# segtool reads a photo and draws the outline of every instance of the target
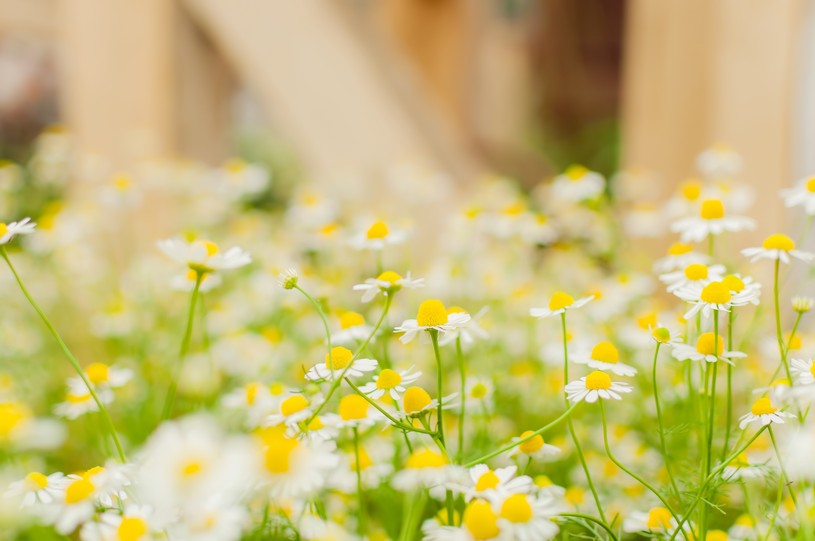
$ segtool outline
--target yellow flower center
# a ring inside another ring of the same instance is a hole
[[[680,191],[682,195],[686,200],[691,201],[695,201],[701,196],[702,186],[700,182],[696,180],[689,180],[682,184]]]
[[[8,231],[8,227],[6,223],[0,222],[0,237],[4,236]]]
[[[136,517],[124,517],[121,522],[117,530],[118,541],[138,541],[143,538],[148,532],[148,527],[146,523],[143,519]]]
[[[587,390],[606,390],[611,388],[612,382],[610,376],[601,371],[592,371],[586,378],[585,385]]]
[[[787,236],[782,234],[772,234],[763,241],[763,248],[768,249],[773,249],[785,251],[790,251],[795,249],[795,242]]]
[[[407,389],[404,395],[403,405],[406,413],[414,413],[420,411],[431,403],[431,399],[428,393],[420,387],[416,386],[412,386]]]
[[[482,491],[491,489],[495,489],[499,484],[500,480],[496,474],[492,470],[488,470],[488,471],[481,475],[478,479],[475,486],[475,491]]]
[[[119,174],[113,178],[112,182],[113,186],[116,190],[122,191],[126,191],[131,187],[132,183],[131,179],[125,174]]]
[[[83,394],[78,394],[68,393],[66,396],[66,402],[74,404],[78,404],[90,401],[92,397],[89,393]]]
[[[332,347],[330,355],[326,353],[325,363],[328,368],[332,370],[342,370],[352,361],[353,353],[348,349],[342,346]]]
[[[654,312],[653,312],[637,317],[636,321],[639,328],[645,330],[655,327],[658,322],[657,318],[657,314]]]
[[[812,193],[815,193],[815,177],[809,179],[806,183],[806,190]]]
[[[181,473],[182,477],[186,478],[190,478],[196,476],[204,470],[204,465],[202,461],[196,460],[191,460],[182,465],[181,469]]]
[[[376,383],[376,387],[379,389],[386,390],[393,389],[401,383],[402,377],[399,373],[391,369],[384,369],[379,374]]]
[[[12,402],[8,402],[6,403],[0,403],[0,437],[6,437],[22,422],[29,417],[28,411],[20,405]]]
[[[670,332],[667,328],[662,327],[655,329],[652,333],[653,338],[657,341],[661,343],[665,343],[669,342],[671,338]]]
[[[571,504],[577,506],[581,505],[585,500],[585,492],[582,488],[578,487],[570,487],[566,489],[564,496],[567,501]]]
[[[815,363],[813,363],[810,367],[810,371],[814,378],[815,376]]]
[[[702,202],[700,210],[700,215],[702,219],[709,220],[720,219],[724,217],[725,213],[724,206],[721,200],[715,199],[709,199]]]
[[[722,284],[730,291],[736,292],[740,292],[744,290],[745,286],[744,282],[736,275],[730,274],[725,277],[722,281]]]
[[[803,344],[801,336],[799,334],[791,335],[791,331],[785,334],[788,345],[789,350],[800,350]]]
[[[320,430],[321,429],[325,426],[320,417],[318,416],[313,419],[307,426],[307,430],[312,431]]]
[[[469,314],[469,312],[463,308],[459,306],[452,306],[447,309],[448,316],[450,314],[456,313]]]
[[[342,314],[340,318],[340,325],[342,329],[346,329],[359,326],[366,324],[364,318],[360,313],[349,311]]]
[[[502,209],[502,213],[508,216],[518,216],[523,213],[526,209],[526,205],[522,202],[517,202]]]
[[[85,372],[88,378],[94,385],[98,385],[107,382],[109,377],[109,367],[102,363],[96,362],[85,367]]]
[[[735,524],[742,526],[750,527],[754,527],[755,523],[751,516],[746,514],[742,514],[736,519]]]
[[[444,305],[441,301],[434,299],[422,301],[419,307],[417,315],[417,323],[419,326],[426,327],[442,325],[448,322],[448,314]]]
[[[230,158],[224,165],[225,170],[230,173],[239,173],[245,170],[247,164],[242,160],[238,158]]]
[[[295,394],[283,400],[280,406],[280,413],[285,416],[289,416],[304,410],[308,405],[308,401],[302,394]]]
[[[244,389],[245,393],[245,398],[247,405],[251,406],[255,404],[257,397],[258,392],[261,386],[258,382],[253,382],[246,385]]]
[[[470,397],[477,399],[481,399],[485,397],[488,393],[488,389],[486,385],[482,383],[476,383],[470,391]]]
[[[500,515],[501,517],[514,523],[525,523],[530,521],[533,516],[533,512],[526,496],[522,494],[514,494],[507,498],[501,506]]]
[[[585,167],[581,165],[575,164],[571,165],[566,169],[565,174],[571,181],[579,181],[590,171]]]
[[[752,414],[757,416],[760,415],[771,414],[776,412],[777,408],[773,406],[771,400],[766,397],[762,397],[755,401],[752,406],[751,409]]]
[[[65,492],[65,503],[70,504],[74,504],[82,501],[86,499],[94,492],[95,488],[94,484],[83,478],[74,481],[68,486]]]
[[[390,283],[391,285],[395,285],[397,281],[403,278],[397,273],[393,271],[385,271],[378,276],[376,280],[386,281]]]
[[[549,302],[548,308],[553,311],[564,309],[574,303],[574,298],[568,294],[560,291],[553,294]]]
[[[553,485],[552,480],[546,475],[539,475],[534,478],[534,482],[537,487],[541,488],[545,488]]]
[[[700,299],[704,302],[712,304],[725,304],[729,302],[732,296],[728,287],[722,282],[711,282],[703,288],[700,297]]]
[[[482,500],[475,500],[469,504],[464,511],[462,519],[462,524],[475,541],[482,541],[496,537],[500,532],[497,522],[497,517],[489,503]]]
[[[535,436],[524,442],[519,445],[519,450],[523,453],[527,454],[531,454],[536,452],[542,448],[544,444],[544,438],[540,435],[535,435]],[[534,432],[530,431],[526,431],[521,434],[521,440],[528,437]]]
[[[364,470],[371,467],[374,464],[369,455],[361,445],[358,449],[359,459],[359,469]],[[357,467],[357,463],[355,457],[351,462],[351,468],[355,471]]]
[[[706,279],[708,276],[708,267],[703,264],[695,263],[685,267],[684,272],[685,275],[688,280],[697,281]]]
[[[690,252],[694,249],[691,245],[682,243],[673,243],[668,250],[668,255],[676,256],[685,254]]]
[[[268,471],[275,474],[285,473],[289,471],[291,464],[292,455],[299,446],[299,442],[295,439],[277,436],[266,452],[265,459],[265,466]]]
[[[408,458],[406,462],[405,467],[409,469],[438,468],[445,466],[447,462],[443,455],[426,448],[424,448],[413,452]]]
[[[211,241],[205,240],[201,240],[203,241],[198,241],[204,246],[206,250],[207,256],[212,256],[216,255],[219,251],[219,246],[215,243]]]
[[[669,510],[663,507],[656,507],[649,510],[647,521],[647,526],[649,530],[666,529],[670,529],[672,516]]]
[[[697,352],[706,355],[719,355],[723,352],[724,344],[724,338],[719,334],[717,342],[716,337],[713,332],[706,332],[699,337],[696,344]]]
[[[45,489],[48,485],[48,481],[47,477],[43,474],[38,472],[31,472],[25,477],[26,481],[29,485],[37,490]]]
[[[380,239],[384,238],[388,236],[389,232],[388,226],[382,221],[376,221],[371,225],[367,231],[366,235],[368,239]]]
[[[710,530],[706,536],[705,541],[728,541],[729,537],[727,533],[721,530]]]
[[[605,363],[616,364],[619,360],[619,353],[616,347],[611,342],[603,341],[594,346],[591,352],[591,359]]]
[[[339,404],[339,413],[343,421],[365,419],[367,415],[369,404],[364,398],[356,394],[352,394],[342,398]]]

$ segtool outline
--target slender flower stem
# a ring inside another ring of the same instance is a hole
[[[791,487],[789,477],[786,473],[774,434],[772,426],[768,426],[768,430],[779,467],[780,475],[784,481],[788,485],[788,489],[792,502],[797,510],[797,499],[794,492]]]
[[[608,523],[607,522],[599,497],[595,487],[586,461],[576,433],[574,427],[571,417],[568,417],[568,428],[576,450],[589,487],[596,505],[598,512],[604,523]],[[564,390],[569,381],[568,375],[569,369],[566,316],[566,312],[561,312],[561,320],[564,360]],[[569,403],[568,395],[564,391],[564,401],[568,409]]]
[[[355,465],[357,486],[359,513],[357,524],[357,531],[360,536],[364,535],[365,527],[365,507],[362,480],[361,471],[359,445],[359,436],[358,429],[356,426],[352,428],[353,431],[354,443]]]
[[[658,389],[657,370],[657,364],[661,343],[657,341],[654,355],[652,376],[653,378],[653,385],[654,399],[656,408],[658,424],[658,431],[663,459],[672,489],[677,499],[682,498],[672,472],[666,443],[664,423],[661,408]]]
[[[458,448],[456,454],[456,462],[460,461],[464,451],[464,428],[465,424],[466,384],[466,370],[460,336],[456,338],[456,351],[461,383],[460,404],[459,415],[458,438]]]
[[[115,445],[119,459],[123,464],[127,461],[114,424],[107,409],[101,401],[93,385],[88,379],[84,371],[81,367],[78,361],[59,334],[54,326],[30,294],[25,286],[8,256],[5,246],[0,245],[0,254],[7,264],[13,275],[21,291],[31,306],[36,311],[51,334],[57,342],[67,359],[83,382],[97,406],[102,416]]]
[[[438,339],[438,330],[434,329],[429,330],[437,366],[437,431],[442,444],[446,445],[445,441],[443,423],[443,368],[440,353]]]
[[[787,351],[784,344],[781,322],[779,295],[779,278],[780,260],[776,259],[774,267],[774,301],[777,339],[781,361],[787,376],[789,382],[792,383],[792,378],[786,357],[786,353]]]
[[[464,467],[468,468],[478,464],[484,463],[488,460],[500,455],[532,439],[537,436],[542,434],[560,423],[569,416],[579,403],[574,403],[556,419],[528,435],[513,442],[495,451],[464,464]]]
[[[718,364],[718,359],[712,366],[711,370],[712,374],[710,386],[708,394],[709,405],[708,418],[708,429],[706,443],[706,451],[704,463],[705,479],[709,475],[712,467],[712,459],[713,435],[715,423],[715,402]],[[719,310],[713,310],[714,353],[719,356]],[[707,506],[702,507],[702,520],[700,526],[702,534],[701,538],[703,539],[707,530],[706,518],[707,514]]]
[[[613,541],[617,541],[619,539],[612,529],[604,523],[596,518],[589,515],[578,513],[574,513],[570,512],[568,513],[561,513],[557,516],[572,518],[577,518],[585,520],[596,524],[605,530]]]
[[[181,343],[178,362],[175,367],[174,374],[170,382],[162,411],[161,421],[167,420],[172,413],[177,389],[178,380],[180,376],[184,361],[188,353],[191,341],[195,311],[201,284],[204,278],[205,274],[196,270],[196,281],[192,291],[191,296],[185,332]]]
[[[732,365],[727,364],[727,385],[726,400],[727,404],[726,411],[726,416],[725,435],[721,458],[723,460],[729,446],[730,436],[731,435],[732,413]],[[733,344],[733,333],[734,311],[731,307],[731,311],[728,314],[728,327],[727,350],[732,352]]]
[[[436,431],[421,429],[402,423],[391,415],[368,396],[364,393],[348,378],[344,378],[345,382],[359,395],[382,414],[398,428],[409,431],[421,433],[433,436],[437,435]]]
[[[649,483],[642,478],[631,471],[619,462],[611,451],[608,440],[608,430],[604,404],[601,398],[599,402],[603,427],[603,436],[605,451],[610,460],[622,470],[654,494],[671,514],[678,523],[679,519],[669,502]]]

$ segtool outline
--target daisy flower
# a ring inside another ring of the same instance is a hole
[[[517,493],[509,496],[500,504],[498,515],[498,524],[502,533],[508,539],[519,541],[546,541],[555,537],[559,531],[558,525],[550,520],[563,510],[558,508],[550,498],[536,498],[530,495]]]
[[[676,359],[682,361],[686,360],[699,361],[703,361],[711,363],[719,361],[723,361],[733,365],[732,359],[746,357],[746,354],[736,351],[724,351],[725,340],[720,334],[717,341],[713,332],[707,332],[700,335],[695,346],[684,344],[676,344],[672,351],[672,356]]]
[[[569,400],[576,403],[582,401],[589,403],[593,403],[600,399],[611,399],[622,400],[620,393],[628,393],[632,392],[632,388],[626,383],[620,382],[613,382],[606,372],[594,371],[588,375],[570,383],[566,386],[565,390]]]
[[[540,319],[564,313],[568,310],[576,309],[585,305],[589,302],[594,299],[593,295],[576,300],[570,295],[564,292],[558,291],[552,295],[547,307],[543,308],[536,308],[534,307],[530,309],[530,316]]]
[[[467,499],[481,498],[493,501],[499,500],[516,493],[530,493],[534,487],[532,479],[526,475],[516,476],[517,466],[511,466],[494,470],[483,464],[478,464],[468,470],[469,478],[469,483],[461,488]]]
[[[407,492],[420,488],[430,488],[439,486],[457,478],[461,468],[451,466],[446,457],[437,451],[424,447],[415,449],[406,460],[404,467],[393,476],[392,485],[398,490]]]
[[[677,523],[668,509],[664,507],[654,507],[647,512],[637,511],[633,511],[628,518],[624,519],[623,524],[623,530],[628,533],[645,532],[653,532],[666,533],[674,531],[677,527]]]
[[[751,258],[751,262],[761,259],[779,260],[787,265],[790,261],[790,256],[794,257],[805,262],[810,262],[815,258],[815,254],[794,249],[796,248],[795,242],[787,236],[782,234],[773,234],[766,238],[763,242],[761,247],[746,248],[740,252],[745,256]]]
[[[736,232],[753,229],[755,224],[751,218],[740,216],[726,216],[723,202],[719,199],[707,199],[701,202],[699,216],[691,216],[679,219],[671,227],[672,231],[680,234],[680,239],[683,243],[704,241],[710,235],[715,236],[725,232]]]
[[[340,401],[338,407],[339,418],[337,421],[337,427],[352,427],[371,426],[378,421],[383,419],[381,412],[372,407],[366,399],[357,394],[351,394],[343,397]]]
[[[741,156],[733,149],[728,145],[719,143],[709,148],[700,153],[697,157],[696,164],[698,169],[705,175],[710,178],[725,178],[734,176],[741,170],[743,163]]]
[[[341,377],[360,377],[366,372],[370,372],[376,369],[378,362],[373,359],[355,359],[353,352],[346,348],[341,346],[337,346],[332,348],[330,353],[326,354],[325,361],[315,365],[306,373],[305,378],[310,381],[332,381],[336,378]]]
[[[171,280],[170,284],[172,288],[178,291],[184,291],[189,292],[193,290],[198,279],[198,274],[195,270],[189,269],[186,273],[176,276]],[[198,292],[205,293],[212,290],[220,285],[222,281],[220,276],[216,274],[211,274],[207,273],[202,276]]]
[[[159,241],[157,245],[162,252],[176,262],[186,265],[192,270],[202,274],[214,272],[220,270],[233,269],[248,265],[251,261],[251,255],[238,247],[233,247],[223,252],[217,244],[211,241],[203,240],[186,241],[179,238],[172,238]]]
[[[659,276],[660,281],[666,284],[668,293],[673,293],[678,290],[696,284],[706,285],[710,281],[719,281],[723,279],[725,267],[719,264],[710,266],[700,263],[693,263],[686,266],[680,271],[675,271],[663,274]]]
[[[799,313],[805,313],[811,310],[815,304],[815,300],[811,297],[800,296],[796,296],[791,299],[791,303],[794,310]]]
[[[20,508],[29,507],[38,504],[52,504],[60,500],[63,496],[65,490],[70,482],[63,473],[54,473],[47,476],[38,472],[30,472],[23,479],[10,484],[6,496],[11,497],[20,498]]]
[[[751,411],[740,418],[739,428],[743,429],[752,422],[759,421],[763,427],[773,423],[780,424],[784,424],[784,418],[793,418],[794,415],[784,412],[773,406],[769,397],[762,397],[755,401],[751,408]]]
[[[293,268],[288,268],[281,272],[278,276],[278,283],[283,289],[290,290],[297,286],[299,278],[298,271]]]
[[[552,196],[558,200],[573,202],[579,202],[594,198],[603,193],[606,183],[604,177],[599,173],[592,171],[581,165],[572,165],[567,168],[565,172],[555,177],[551,186],[551,190]]]
[[[272,395],[271,390],[265,384],[255,381],[246,384],[224,395],[221,400],[222,405],[226,408],[245,412],[249,426],[254,427],[260,424],[279,407],[279,401],[278,397]]]
[[[404,278],[395,272],[391,271],[385,271],[376,277],[367,279],[361,284],[357,284],[352,287],[353,291],[363,291],[362,302],[366,303],[371,301],[381,292],[385,295],[391,295],[403,288],[414,289],[424,287],[424,278],[412,279],[409,271]]]
[[[113,389],[122,387],[132,379],[133,373],[130,369],[111,366],[98,362],[90,364],[83,369],[87,379],[98,389]],[[68,386],[78,390],[84,388],[84,382],[78,377],[73,377],[68,380]]]
[[[498,516],[490,503],[484,500],[474,500],[467,504],[464,510],[460,527],[444,525],[435,522],[423,527],[424,541],[485,541],[493,539],[499,539],[502,532],[498,524]]]
[[[404,417],[417,417],[429,412],[433,412],[437,411],[438,399],[431,399],[430,395],[423,388],[416,386],[411,386],[405,390],[403,398],[403,406],[400,415]],[[451,401],[457,397],[457,393],[452,393],[442,398],[442,409],[453,409],[457,404]]]
[[[267,489],[270,497],[282,499],[307,497],[322,488],[330,474],[339,465],[340,459],[336,452],[334,443],[317,439],[300,441],[278,432],[266,439],[263,457],[264,470],[262,474],[261,485]]]
[[[20,235],[28,235],[33,233],[36,227],[36,223],[32,222],[28,217],[19,221],[7,223],[0,222],[0,246],[7,244],[17,236]]]
[[[743,452],[729,463],[724,470],[724,479],[728,480],[753,479],[759,478],[765,475],[765,471],[760,464],[752,464],[747,453]]]
[[[812,358],[807,360],[799,359],[791,359],[790,364],[790,370],[793,376],[797,377],[797,382],[802,385],[809,385],[815,383],[815,363]]]
[[[281,424],[285,424],[290,426],[295,425],[307,419],[311,416],[312,412],[308,398],[301,393],[290,392],[289,395],[279,402],[279,412],[269,415],[266,419],[264,426],[275,426]]]
[[[651,336],[654,341],[667,346],[671,347],[682,344],[682,336],[680,332],[671,328],[657,324],[656,328],[651,329]]]
[[[653,268],[656,273],[665,273],[679,269],[683,269],[689,265],[696,264],[706,264],[710,259],[707,255],[694,251],[692,245],[683,243],[675,243],[669,247],[665,256],[655,262]]]
[[[440,300],[430,299],[422,302],[418,309],[416,319],[405,320],[402,324],[393,330],[398,333],[404,333],[400,339],[401,343],[410,343],[420,332],[433,330],[443,333],[451,332],[467,324],[471,319],[469,314],[461,312],[449,313]]]
[[[489,308],[483,307],[480,311],[467,322],[461,326],[451,331],[444,334],[439,341],[440,345],[444,345],[452,343],[460,338],[463,346],[468,346],[474,343],[478,339],[486,339],[490,335],[480,326],[479,321],[486,313]],[[448,314],[454,314],[456,313],[469,315],[469,312],[462,308],[457,306],[453,306],[448,309]]]
[[[72,377],[73,384],[70,385],[64,401],[55,405],[53,410],[56,415],[68,419],[73,420],[89,412],[99,411],[99,407],[80,379],[81,386],[77,385]],[[108,405],[113,401],[114,395],[110,389],[99,389],[96,393],[103,405]]]
[[[574,356],[574,361],[581,364],[586,364],[590,367],[598,370],[609,371],[620,376],[634,376],[637,372],[636,368],[626,364],[619,362],[619,351],[610,341],[603,341],[596,344],[588,354],[578,354]]]
[[[332,343],[343,344],[354,342],[362,342],[372,333],[373,327],[367,325],[363,316],[356,312],[352,311],[348,311],[341,314],[339,321],[341,330],[331,335]]]
[[[520,455],[524,455],[537,460],[549,460],[561,454],[561,449],[553,445],[545,443],[544,438],[539,434],[533,436],[534,432],[529,430],[524,432],[518,437],[512,439],[513,443],[521,441],[509,455],[510,457]]]
[[[465,389],[465,406],[468,411],[477,414],[484,411],[491,412],[494,405],[493,399],[494,395],[494,384],[488,379],[483,377],[475,376],[467,379]]]
[[[74,531],[80,524],[90,519],[94,514],[96,506],[96,498],[99,494],[99,488],[93,481],[92,476],[70,476],[66,484],[63,497],[60,502],[59,510],[55,518],[55,529],[63,535],[67,535]]]
[[[734,275],[730,275],[724,281],[713,281],[703,286],[698,283],[690,285],[674,292],[679,298],[694,305],[691,309],[686,312],[683,317],[688,320],[700,312],[705,318],[709,318],[714,310],[729,312],[731,307],[750,304],[758,305],[760,295],[760,285],[755,283],[753,287],[747,288],[744,282]]]
[[[382,221],[376,221],[365,231],[358,234],[351,239],[351,245],[359,250],[366,250],[379,251],[383,250],[386,245],[394,245],[403,243],[407,236],[406,232],[401,230],[395,231],[391,231],[387,224]]]
[[[373,381],[365,384],[359,389],[364,393],[374,399],[380,399],[386,392],[394,400],[399,400],[406,389],[404,386],[412,384],[422,375],[422,371],[414,371],[412,366],[406,370],[398,371],[390,369],[384,369],[373,377]]]
[[[815,176],[811,176],[798,181],[795,187],[781,191],[781,195],[787,208],[791,208],[797,206],[802,206],[807,215],[815,215]]]
[[[122,513],[110,510],[100,514],[98,520],[86,522],[80,531],[80,540],[85,541],[149,541],[154,538],[150,535],[151,529],[148,519],[150,514],[148,507],[128,505]]]

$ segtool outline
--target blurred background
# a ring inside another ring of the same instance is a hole
[[[305,177],[319,184],[356,183],[354,188],[376,190],[378,172],[399,162],[447,172],[461,189],[484,174],[501,173],[528,187],[576,162],[609,176],[622,168],[645,199],[665,196],[694,172],[697,153],[713,145],[727,145],[744,156],[743,180],[754,187],[759,202],[815,169],[815,2],[804,0],[393,0],[286,1],[267,0],[0,0],[0,158],[24,163],[41,131],[68,131],[81,158],[113,172],[144,160],[188,158],[216,165],[235,155],[270,163],[275,177],[295,184]],[[780,226],[784,219],[780,203],[757,209],[760,222]]]

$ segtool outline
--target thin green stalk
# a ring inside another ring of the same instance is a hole
[[[732,365],[727,364],[727,385],[726,400],[727,404],[726,411],[726,416],[725,435],[721,458],[723,460],[729,446],[730,436],[731,435],[732,413]],[[734,311],[732,308],[728,315],[728,335],[727,350],[732,352],[733,344],[733,331]]]
[[[344,378],[345,381],[352,389],[354,391],[382,414],[398,428],[409,431],[421,433],[433,436],[437,435],[436,431],[421,429],[402,423],[387,412],[372,399],[364,393],[352,382],[348,378]]]
[[[789,493],[796,510],[798,509],[797,499],[791,485],[791,483],[783,465],[781,455],[777,445],[772,426],[769,426],[768,430],[779,467],[780,474],[788,488]]]
[[[664,423],[661,408],[658,389],[657,370],[657,364],[661,343],[657,341],[653,362],[653,372],[652,370],[654,398],[656,408],[658,424],[658,429],[662,454],[664,463],[673,491],[678,500],[681,498],[680,492],[674,478],[671,467],[666,443]]]
[[[97,394],[92,384],[88,379],[78,361],[59,334],[54,326],[30,294],[21,279],[11,262],[4,245],[0,245],[0,254],[6,262],[14,277],[21,291],[29,303],[39,316],[60,347],[69,362],[83,382],[89,393],[98,407],[115,445],[119,459],[123,464],[127,461],[114,424],[108,411]]]
[[[173,410],[177,387],[178,380],[180,376],[184,361],[187,355],[191,341],[196,304],[199,295],[200,287],[204,277],[204,273],[196,270],[196,281],[191,296],[186,326],[185,332],[181,343],[178,362],[175,367],[166,396],[162,412],[161,421],[167,420],[170,416]]]
[[[443,368],[440,353],[438,339],[438,330],[432,329],[429,331],[433,346],[435,358],[437,366],[437,432],[442,443],[446,446],[444,434],[443,421]]]
[[[605,530],[610,536],[613,541],[618,541],[618,537],[610,527],[603,522],[594,517],[585,514],[568,512],[570,513],[560,513],[558,516],[573,518],[579,518],[593,523],[599,526]]]
[[[358,503],[359,513],[357,523],[357,532],[360,537],[365,533],[365,507],[362,480],[359,447],[359,436],[358,429],[356,426],[352,428],[354,441],[355,465],[357,484]]]
[[[460,336],[456,338],[456,350],[461,382],[460,404],[459,415],[458,440],[458,445],[455,463],[459,463],[464,452],[464,437],[466,393],[466,369],[464,361]]]
[[[715,403],[718,361],[712,364],[712,374],[710,386],[708,394],[709,405],[708,418],[708,427],[706,443],[706,451],[704,463],[705,478],[708,476],[712,467],[712,458],[713,436],[715,421]],[[718,358],[719,344],[719,310],[713,310],[714,325],[713,327],[714,337],[714,351]],[[707,528],[707,506],[702,507],[702,520],[700,525],[701,531],[701,538],[704,539]]]
[[[774,267],[774,302],[776,326],[777,338],[781,361],[787,376],[789,382],[792,383],[792,378],[786,357],[786,349],[785,349],[781,323],[779,293],[779,278],[780,260],[776,259]]]

